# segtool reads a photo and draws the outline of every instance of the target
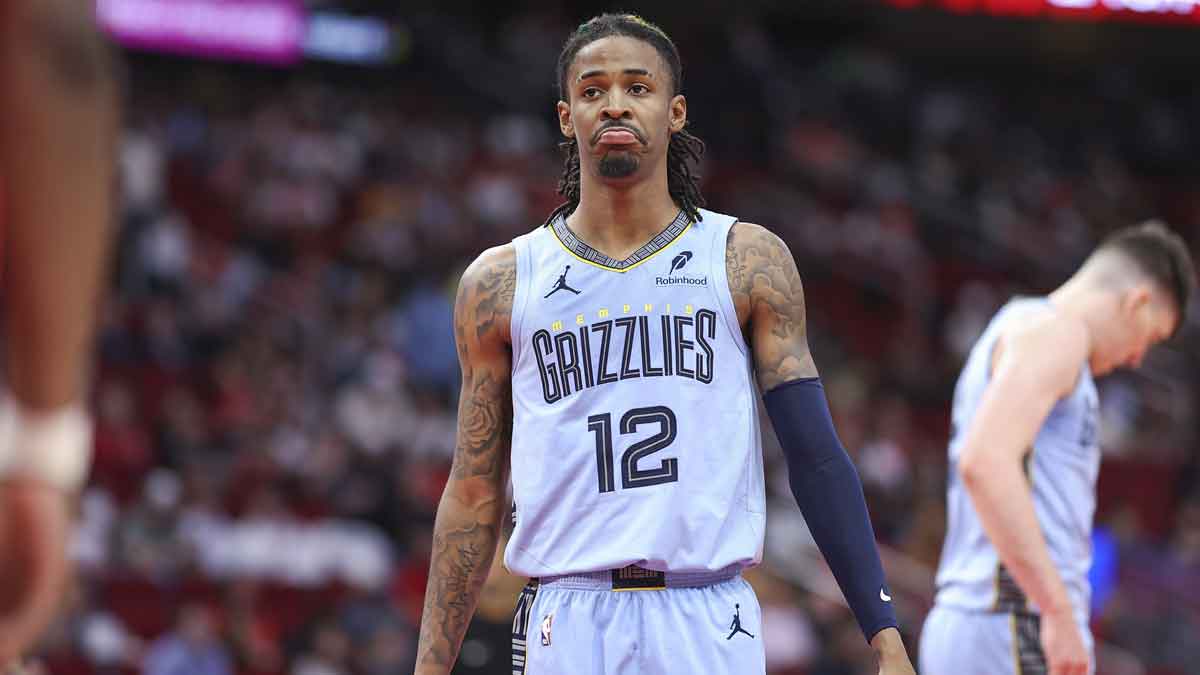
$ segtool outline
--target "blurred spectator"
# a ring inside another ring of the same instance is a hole
[[[140,576],[155,580],[172,579],[183,569],[186,551],[177,531],[178,510],[182,488],[178,479],[173,473],[165,469],[157,469],[148,476],[144,483],[141,500],[128,510],[121,522],[119,532],[119,559],[127,569]]]
[[[334,622],[324,622],[316,627],[310,650],[300,656],[290,671],[291,675],[350,675],[350,665],[351,643],[349,636]]]
[[[230,642],[239,662],[255,672],[279,672],[284,659],[280,645],[283,637],[281,627],[262,606],[259,583],[253,580],[239,580],[230,584],[226,597],[225,608]]]
[[[232,663],[230,655],[220,639],[214,617],[209,609],[200,605],[188,605],[181,608],[173,631],[159,638],[148,649],[143,667],[146,675],[232,675]]]
[[[151,467],[154,460],[149,435],[139,419],[136,400],[133,393],[125,383],[115,380],[107,380],[100,388],[95,434],[95,450],[93,472],[96,482],[106,487],[122,502],[129,502],[141,486],[141,478]]]
[[[812,667],[820,652],[817,633],[808,614],[802,605],[800,596],[785,582],[772,576],[768,571],[759,569],[747,574],[747,579],[754,589],[762,609],[762,638],[767,660],[771,665],[771,672],[777,675],[794,675],[806,673]]]

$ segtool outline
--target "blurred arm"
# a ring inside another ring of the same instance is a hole
[[[1038,432],[1055,403],[1073,389],[1090,348],[1084,326],[1055,315],[1042,316],[1016,332],[1003,336],[996,348],[992,377],[965,437],[957,469],[988,536],[1017,583],[1046,615],[1071,611],[1064,584],[1052,562],[1037,519],[1030,487],[1024,471],[1024,461]]]
[[[510,245],[486,251],[464,272],[455,306],[455,332],[462,373],[462,389],[459,402],[457,443],[451,474],[440,503],[435,524],[430,574],[426,593],[417,654],[416,673],[446,675],[451,670],[493,560],[505,510],[508,463],[512,427],[511,374],[509,320],[515,287],[515,253]]]
[[[4,286],[6,384],[18,401],[34,414],[77,402],[83,395],[94,320],[112,225],[115,132],[117,124],[116,86],[109,51],[92,23],[93,4],[88,0],[6,0],[0,3],[0,195]],[[28,648],[54,613],[67,579],[66,543],[69,530],[69,496],[36,479],[10,477],[0,484],[0,564],[6,572],[0,587],[0,661],[6,661]],[[30,452],[17,445],[11,452]]]
[[[112,58],[106,43],[93,24],[94,4],[89,0],[6,0],[0,7],[0,94],[0,177],[7,214],[4,224],[4,310],[6,314],[6,381],[23,405],[39,411],[77,401],[82,395],[113,220],[117,114],[116,87]]]

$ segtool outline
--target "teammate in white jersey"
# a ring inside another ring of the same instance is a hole
[[[857,475],[836,436],[806,338],[803,290],[794,261],[781,240],[761,227],[706,210],[689,163],[703,153],[703,143],[687,132],[679,55],[666,33],[635,15],[608,14],[585,23],[567,40],[558,62],[558,117],[569,154],[560,192],[568,199],[541,228],[482,254],[463,275],[456,307],[456,334],[463,373],[458,442],[451,475],[438,510],[416,673],[449,674],[495,551],[511,465],[515,526],[504,556],[507,567],[532,579],[519,599],[513,634],[513,674],[629,675],[765,673],[760,607],[739,571],[761,561],[765,514],[763,474],[755,400],[760,386],[787,460],[794,494],[886,675],[913,673],[900,637]]]
[[[1169,338],[1182,323],[1194,283],[1193,265],[1184,241],[1160,224],[1150,223],[1116,232],[1093,253],[1074,276],[1047,297],[1014,299],[997,314],[974,347],[956,385],[952,415],[954,431],[949,445],[948,528],[937,577],[938,593],[921,638],[921,671],[928,675],[1082,675],[1094,669],[1089,626],[1091,535],[1100,452],[1097,444],[1098,402],[1093,378],[1121,367],[1137,367],[1150,347]]]
[[[67,550],[73,501],[88,468],[91,451],[90,420],[83,406],[92,351],[92,337],[114,217],[117,86],[114,58],[93,20],[95,3],[88,0],[0,0],[0,219],[4,321],[3,386],[0,390],[0,579],[0,669],[31,645],[54,613],[68,580]]]

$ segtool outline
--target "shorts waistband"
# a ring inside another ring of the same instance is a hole
[[[664,572],[646,569],[636,565],[627,566],[623,568],[576,574],[543,577],[538,580],[538,585],[573,590],[608,590],[613,591],[658,590],[669,588],[691,588],[708,586],[730,580],[740,575],[742,567],[736,564],[714,571],[678,572]]]

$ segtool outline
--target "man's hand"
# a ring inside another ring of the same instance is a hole
[[[885,628],[877,633],[871,640],[871,645],[877,657],[880,675],[915,675],[915,671],[911,663],[898,630],[894,628]]]
[[[0,483],[0,568],[6,569],[6,578],[22,580],[19,584],[10,583],[0,584],[0,663],[12,662],[31,646],[54,616],[68,581],[69,566],[66,554],[70,525],[71,498],[61,491],[32,480],[11,478]]]
[[[1090,660],[1078,626],[1070,610],[1049,613],[1043,613],[1041,618],[1040,639],[1043,652],[1047,661],[1050,675],[1088,675],[1090,668]]]

